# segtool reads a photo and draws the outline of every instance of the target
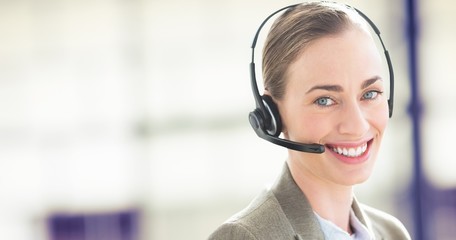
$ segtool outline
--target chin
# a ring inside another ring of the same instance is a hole
[[[372,167],[370,166],[366,169],[367,168],[353,170],[348,173],[348,179],[345,175],[342,180],[344,185],[355,185],[363,183],[367,181],[370,177],[372,173]]]

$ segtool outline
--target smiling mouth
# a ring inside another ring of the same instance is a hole
[[[349,157],[353,158],[361,156],[367,151],[368,147],[368,144],[372,141],[368,141],[358,146],[349,147],[343,146],[335,146],[337,145],[328,146],[328,149],[332,150],[333,152],[342,156]]]

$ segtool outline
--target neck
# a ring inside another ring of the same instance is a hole
[[[311,172],[301,167],[293,161],[288,160],[288,164],[293,178],[301,190],[306,196],[314,211],[321,217],[333,223],[350,234],[351,232],[349,221],[350,212],[353,199],[353,190],[352,186],[346,186],[327,181],[316,176]]]

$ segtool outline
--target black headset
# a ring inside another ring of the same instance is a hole
[[[270,96],[266,95],[260,95],[256,79],[254,57],[255,48],[260,31],[269,19],[278,13],[287,9],[294,8],[302,3],[284,7],[274,12],[263,21],[259,27],[254,37],[253,42],[251,47],[252,51],[250,67],[250,72],[251,86],[256,105],[256,109],[249,113],[249,121],[256,134],[261,138],[273,143],[293,150],[312,153],[323,153],[325,149],[324,145],[318,144],[308,144],[296,142],[281,138],[278,137],[282,130],[282,124],[280,115],[276,105]],[[356,8],[353,8],[371,27],[375,32],[379,39],[382,46],[388,67],[390,82],[390,95],[388,100],[389,116],[391,118],[393,111],[394,83],[394,76],[393,69],[389,54],[380,35],[380,31],[373,22],[366,15]],[[348,4],[347,7],[352,8]]]

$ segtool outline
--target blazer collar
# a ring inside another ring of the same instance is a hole
[[[368,216],[367,217],[365,211],[362,210],[361,204],[357,201],[356,197],[353,198],[352,208],[355,215],[361,223],[367,227],[368,231],[370,231],[370,235],[374,237],[376,239],[383,239],[383,238],[378,232],[374,231],[373,225]]]
[[[292,176],[287,164],[285,163],[281,176],[272,187],[272,191],[277,199],[282,209],[297,235],[296,235],[295,239],[308,239],[323,240],[324,236],[319,224],[309,203],[307,199],[295,182]]]
[[[295,239],[309,239],[324,240],[324,235],[318,221],[310,204],[305,195],[297,185],[292,176],[287,163],[285,163],[280,177],[272,187],[272,191],[277,199],[282,209],[297,235]],[[362,209],[356,198],[353,198],[352,208],[355,214],[361,223],[367,227],[369,231],[373,230],[372,224]],[[373,232],[377,240],[382,238],[375,232]]]

